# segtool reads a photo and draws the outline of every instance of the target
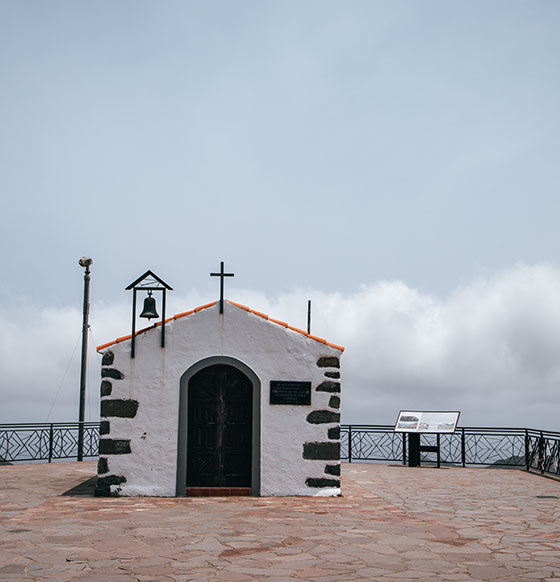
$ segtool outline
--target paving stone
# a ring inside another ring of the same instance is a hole
[[[151,582],[158,581],[288,582],[296,580],[402,582],[460,582],[464,580],[550,580],[560,578],[560,510],[557,500],[539,499],[537,495],[559,495],[560,483],[520,471],[452,468],[444,470],[378,465],[342,465],[342,498],[334,498],[113,498],[73,497],[60,495],[94,475],[96,462],[89,462],[0,467],[0,580],[65,581]]]
[[[25,567],[23,565],[15,564],[12,564],[0,567],[0,574],[5,575],[10,575],[21,574],[25,571]]]

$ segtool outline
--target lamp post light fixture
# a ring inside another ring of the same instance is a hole
[[[85,417],[86,384],[87,362],[87,351],[89,320],[89,291],[91,275],[90,274],[90,267],[94,261],[89,257],[84,256],[79,259],[79,265],[85,269],[84,278],[83,312],[82,333],[81,371],[80,382],[79,416],[78,437],[78,449],[77,460],[82,462],[83,458],[84,423]]]
[[[136,314],[137,291],[147,291],[147,295],[144,300],[143,312],[138,316],[149,320],[159,318],[157,311],[155,298],[151,296],[155,290],[162,293],[161,340],[161,347],[165,348],[165,324],[166,294],[167,290],[174,290],[170,286],[150,270],[149,270],[125,288],[133,291],[132,318],[131,351],[131,358],[135,357]]]

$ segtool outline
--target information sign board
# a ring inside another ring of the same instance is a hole
[[[445,433],[454,433],[458,423],[460,412],[456,411],[400,411],[394,429],[395,432],[440,434]]]

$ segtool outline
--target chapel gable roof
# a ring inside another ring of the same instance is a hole
[[[331,343],[324,339],[310,334],[305,331],[290,325],[282,321],[274,319],[266,314],[256,311],[244,305],[226,299],[228,304],[260,317],[272,323],[301,334],[311,339],[344,352],[344,347]],[[217,301],[200,306],[192,310],[180,313],[166,319],[165,323],[188,316],[216,305]],[[111,346],[131,338],[131,334],[117,338],[110,342],[97,346],[97,351],[101,351]],[[161,321],[155,324],[143,329],[136,331],[134,335],[138,335],[161,325]]]

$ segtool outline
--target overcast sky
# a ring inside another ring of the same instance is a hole
[[[129,299],[124,287],[149,267],[175,287],[170,306],[179,312],[217,298],[217,281],[207,276],[223,259],[236,276],[227,282],[227,296],[304,327],[307,297],[314,300],[314,331],[345,346],[343,421],[392,423],[400,408],[461,408],[464,424],[528,425],[560,430],[554,411],[560,406],[560,239],[558,235],[560,131],[560,3],[553,1],[293,1],[274,2],[0,1],[0,183],[2,202],[0,309],[0,422],[71,420],[77,415],[78,364],[81,302],[82,272],[76,261],[83,254],[94,257],[92,288],[92,342],[102,343],[129,332]],[[90,364],[90,418],[97,418],[98,364],[93,351]]]

